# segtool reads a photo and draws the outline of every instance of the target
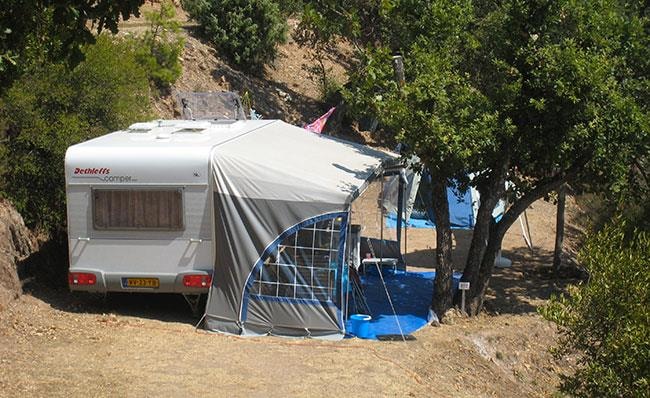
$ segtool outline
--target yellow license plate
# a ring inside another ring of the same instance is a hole
[[[134,288],[159,288],[159,278],[126,278],[125,283],[125,287]]]

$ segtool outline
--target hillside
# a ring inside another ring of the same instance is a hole
[[[320,91],[316,77],[309,72],[309,67],[314,64],[312,51],[298,45],[293,39],[291,34],[298,22],[294,20],[289,21],[290,30],[287,43],[280,46],[277,59],[274,65],[267,66],[259,76],[248,75],[231,67],[217,52],[197,34],[196,24],[189,20],[182,8],[176,7],[177,19],[183,26],[181,33],[185,40],[185,45],[182,55],[183,73],[173,86],[170,93],[154,99],[154,107],[161,118],[178,117],[178,111],[174,111],[173,93],[177,91],[188,92],[205,92],[229,90],[241,93],[250,92],[253,108],[266,119],[281,119],[293,124],[300,125],[310,122],[326,111],[325,105],[320,102]],[[333,53],[326,54],[323,61],[329,72],[328,76],[339,83],[346,82],[346,60],[349,56],[350,49],[342,43]],[[147,22],[142,17],[129,19],[120,25],[120,34],[139,34],[147,28]],[[143,7],[143,11],[154,9],[158,6],[148,3]]]

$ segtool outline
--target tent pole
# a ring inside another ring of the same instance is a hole
[[[383,250],[384,240],[383,236],[384,226],[384,198],[385,200],[384,193],[384,171],[382,170],[381,178],[380,195],[379,205],[380,207],[380,249],[379,247],[380,264],[383,263]]]
[[[404,212],[407,213],[411,213],[408,215],[410,216],[405,219],[404,226],[404,254],[405,256],[408,252],[408,222],[412,213],[412,209],[411,207],[411,212]],[[404,188],[405,194],[408,187],[408,185],[405,185]],[[407,198],[407,202],[406,206],[408,206],[408,202],[410,199],[410,194],[408,200]],[[406,269],[406,263],[405,265],[405,271]]]
[[[347,281],[347,285],[345,288],[345,297],[344,320],[345,325],[345,319],[348,319],[349,313],[349,289],[350,283],[349,266],[349,262],[352,257],[350,253],[353,244],[347,245],[346,243],[346,250],[344,250],[344,256],[347,256],[344,260],[344,267],[348,267],[343,271],[348,273]],[[346,237],[346,241],[351,239],[352,235],[351,234],[352,218],[351,203],[348,209],[348,225],[346,226],[347,232]]]
[[[383,240],[384,220],[384,173],[382,169],[381,181],[380,208],[381,217],[380,222],[380,249],[379,247],[380,255],[379,262],[375,262],[375,265],[378,271],[383,286],[397,324],[403,341],[406,342],[402,328],[398,317],[397,316],[392,300],[382,273],[383,259],[383,250],[384,238]],[[400,183],[401,185],[401,178]]]
[[[398,192],[397,215],[397,239],[398,247],[401,252],[401,242],[402,244],[401,235],[403,222],[404,198],[404,186],[403,181],[400,174],[398,177]],[[400,255],[401,258],[401,253],[399,253]]]
[[[404,255],[407,255],[408,251],[408,220],[405,224],[404,229]],[[405,268],[406,270],[406,267]]]

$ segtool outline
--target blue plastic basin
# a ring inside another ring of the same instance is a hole
[[[350,324],[351,328],[350,333],[360,338],[365,339],[370,339],[374,337],[370,332],[370,322],[373,318],[369,315],[363,314],[354,314],[350,316]]]

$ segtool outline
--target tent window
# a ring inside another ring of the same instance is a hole
[[[302,228],[282,241],[271,255],[266,258],[254,281],[251,293],[264,296],[281,297],[324,301],[333,300],[335,285],[342,217],[337,218],[318,222]]]
[[[95,230],[183,230],[183,210],[182,189],[94,189],[92,193],[93,197],[93,222]]]

